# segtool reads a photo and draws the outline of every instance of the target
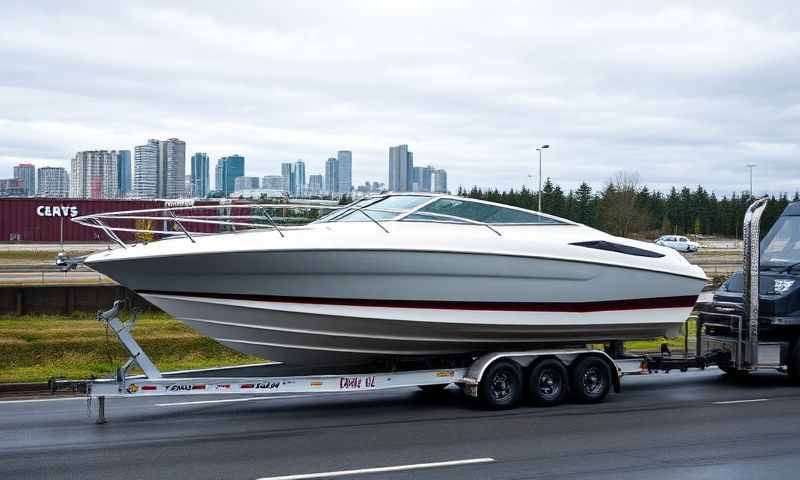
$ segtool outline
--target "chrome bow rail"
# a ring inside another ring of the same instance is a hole
[[[354,208],[347,205],[289,204],[214,204],[216,205],[186,206],[98,213],[76,217],[71,220],[80,225],[101,230],[112,240],[125,249],[128,245],[119,237],[118,232],[133,233],[139,241],[148,241],[166,237],[184,236],[195,242],[195,237],[226,232],[259,229],[269,229],[274,230],[283,237],[285,229],[295,226],[301,226],[316,220],[326,211]]]

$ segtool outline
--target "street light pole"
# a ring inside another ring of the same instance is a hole
[[[542,150],[550,147],[546,144],[536,149],[539,153],[539,176],[538,197],[538,211],[542,213]]]
[[[758,166],[755,164],[747,164],[746,167],[749,168],[749,195],[751,202],[754,197],[753,194],[752,178],[753,167],[754,167]]]

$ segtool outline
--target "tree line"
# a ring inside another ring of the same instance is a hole
[[[601,190],[595,191],[584,181],[577,189],[566,191],[548,178],[542,188],[542,212],[551,214],[603,230],[615,235],[639,238],[653,238],[665,234],[694,234],[734,238],[740,238],[744,213],[751,200],[747,192],[724,195],[720,198],[700,185],[693,189],[687,186],[673,187],[667,192],[655,191],[639,184],[638,174],[621,172],[610,179]],[[459,187],[458,195],[501,203],[533,210],[538,210],[538,193],[524,186],[519,190],[503,191],[473,187],[468,190]],[[761,228],[762,235],[767,232],[788,204],[800,200],[800,195],[796,192],[791,198],[785,194],[772,197],[762,217]]]

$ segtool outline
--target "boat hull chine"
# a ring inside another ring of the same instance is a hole
[[[341,363],[356,363],[368,358],[387,357],[451,355],[507,349],[520,349],[546,345],[583,343],[650,338],[673,335],[692,309],[691,305],[651,309],[636,308],[588,311],[496,310],[416,308],[282,302],[146,293],[146,299],[196,330],[238,351],[271,360],[294,364]]]

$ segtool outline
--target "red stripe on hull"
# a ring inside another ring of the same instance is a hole
[[[350,299],[315,297],[303,297],[243,294],[231,294],[196,292],[181,292],[138,290],[138,294],[169,295],[204,298],[259,301],[347,306],[429,309],[489,311],[544,312],[576,312],[581,313],[590,312],[694,307],[698,295],[588,302],[490,302],[456,301],[362,299]]]

